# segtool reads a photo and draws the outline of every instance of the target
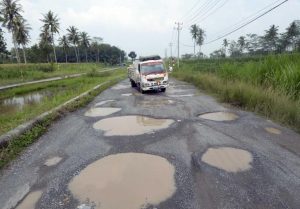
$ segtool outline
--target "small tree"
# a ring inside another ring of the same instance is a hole
[[[132,60],[133,62],[134,60],[137,56],[137,54],[133,51],[131,51],[128,55]]]
[[[69,48],[69,43],[68,39],[64,34],[59,40],[59,45],[63,48],[65,55],[65,61],[67,64],[68,60],[68,54],[67,52]]]
[[[205,38],[206,34],[205,36],[205,31],[203,29],[199,28],[198,29],[197,38],[196,42],[199,47],[199,55],[201,55],[201,46],[203,45]]]
[[[196,45],[198,33],[199,27],[195,24],[191,26],[190,30],[192,37],[192,38],[194,42],[194,57],[196,53]]]
[[[89,36],[86,32],[81,32],[80,34],[81,42],[80,40],[81,44],[81,45],[85,50],[86,63],[87,61],[88,63],[88,59],[87,50],[90,46],[90,42],[91,40]]]
[[[67,29],[68,33],[68,39],[73,45],[75,51],[76,59],[77,57],[77,62],[79,62],[79,56],[78,45],[80,42],[80,38],[79,33],[77,28],[73,26],[71,26]]]
[[[224,39],[223,42],[224,52],[226,58],[227,51],[227,48],[229,44],[227,39]]]
[[[30,41],[30,37],[29,32],[31,29],[31,28],[25,19],[22,18],[18,20],[17,26],[16,36],[17,44],[22,46],[23,56],[25,65],[26,63],[27,65],[26,50],[26,46]]]

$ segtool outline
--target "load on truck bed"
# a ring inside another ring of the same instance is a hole
[[[167,87],[168,87],[168,75],[167,71],[164,66],[163,61],[160,56],[156,55],[155,56],[141,57],[132,64],[128,69],[128,77],[131,83],[132,88],[133,87],[138,87],[141,92],[141,93],[145,93],[145,91],[155,90],[159,90],[163,92],[165,92]]]

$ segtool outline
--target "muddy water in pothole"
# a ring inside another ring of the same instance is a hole
[[[119,84],[113,87],[111,88],[115,90],[120,90],[125,89],[130,87],[129,83],[128,85],[123,84]]]
[[[239,172],[248,170],[252,168],[251,164],[253,160],[252,154],[248,152],[249,151],[234,148],[226,147],[223,147],[219,148],[209,148],[203,155],[201,159],[204,162],[214,167],[224,170],[228,172]]]
[[[266,131],[272,134],[279,135],[282,133],[281,130],[275,128],[269,127],[268,127],[264,129],[266,130]]]
[[[50,97],[51,95],[51,93],[46,91],[42,92],[37,92],[29,94],[22,96],[16,96],[11,98],[0,100],[0,114],[2,113],[13,112],[21,110],[26,106],[34,105],[40,103],[43,99],[45,97]]]
[[[159,119],[151,118],[143,116],[120,116],[122,117],[117,117],[109,118],[101,120],[93,125],[94,128],[100,130],[105,131],[105,136],[125,136],[140,135],[154,132],[154,131],[168,128],[170,125],[174,123],[174,120],[168,119]]]
[[[36,204],[41,197],[42,195],[42,191],[34,191],[36,192],[32,192],[28,194],[25,198],[16,208],[17,209],[34,209]]]
[[[155,100],[142,100],[137,103],[140,105],[146,107],[156,107],[161,106],[174,104],[176,102],[172,100],[161,99],[157,99]]]
[[[166,159],[159,156],[139,153],[123,153],[105,157],[89,165],[70,181],[69,188],[73,195],[82,202],[86,201],[87,199],[96,204],[96,209],[139,209],[146,206],[153,205],[157,205],[171,197],[176,192],[175,177],[174,178],[175,168]]]
[[[62,159],[61,157],[52,157],[54,158],[50,158],[45,161],[44,165],[50,167],[50,166],[54,166],[58,164]]]
[[[94,117],[107,116],[117,112],[121,111],[121,108],[108,108],[105,107],[101,108],[92,108],[88,110],[85,114],[85,116],[92,117]]]
[[[128,97],[134,95],[131,93],[125,93],[127,94],[122,94],[122,96],[124,96]]]
[[[233,113],[227,112],[216,112],[212,113],[208,113],[200,115],[199,117],[204,119],[216,121],[231,121],[235,120],[239,118],[239,116]]]
[[[102,105],[110,103],[115,102],[115,100],[105,100],[107,101],[102,101],[97,103],[94,105],[95,107],[102,106]]]
[[[169,95],[169,96],[174,98],[181,97],[192,97],[195,95],[193,94],[180,94],[182,95],[179,94],[177,95]]]

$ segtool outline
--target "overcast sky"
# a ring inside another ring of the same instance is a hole
[[[119,47],[129,53],[132,49],[139,55],[159,54],[164,56],[166,48],[170,56],[170,47],[168,47],[169,42],[174,42],[173,54],[176,54],[177,42],[177,33],[174,31],[175,21],[183,21],[183,29],[181,32],[181,44],[188,45],[193,45],[189,31],[190,24],[197,23],[206,31],[206,41],[212,40],[223,34],[230,29],[231,26],[252,15],[274,2],[281,2],[274,0],[168,0],[83,0],[20,0],[24,10],[24,16],[28,21],[33,29],[31,32],[31,44],[37,43],[42,24],[40,20],[43,14],[51,10],[59,16],[61,25],[61,30],[60,35],[64,35],[68,26],[74,25],[82,31],[88,32],[91,37],[98,36],[102,37],[105,42]],[[289,0],[288,2],[262,18],[241,30],[227,37],[231,40],[248,33],[254,33],[261,34],[272,24],[278,25],[282,31],[294,20],[300,19],[300,0]],[[212,44],[204,45],[202,51],[207,54],[221,47],[222,39]],[[181,45],[181,54],[193,52],[193,48]],[[218,3],[214,9],[207,5],[207,2]],[[11,42],[10,36],[7,32],[5,36],[8,42]],[[9,43],[9,48],[13,45]]]

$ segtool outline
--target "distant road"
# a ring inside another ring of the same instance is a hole
[[[53,81],[66,79],[70,78],[74,78],[82,76],[88,74],[86,73],[80,73],[76,74],[66,75],[43,79],[34,81],[19,83],[13,84],[2,86],[0,86],[0,91],[8,89],[22,86],[34,84],[48,82]],[[113,69],[102,70],[98,72],[104,72],[111,71],[119,69],[120,68],[111,68]]]

